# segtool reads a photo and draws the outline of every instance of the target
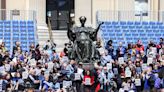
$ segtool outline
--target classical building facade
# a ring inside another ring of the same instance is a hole
[[[78,18],[81,16],[86,16],[87,18],[87,24],[92,26],[95,27],[96,25],[96,20],[97,12],[100,11],[110,11],[114,12],[119,11],[135,11],[135,1],[137,0],[73,0],[74,4],[73,2],[74,9],[71,15],[73,17],[75,17],[75,19],[74,19],[76,24],[79,24]],[[36,11],[36,18],[38,27],[46,27],[46,14],[47,14],[46,0],[1,0],[0,3],[0,5],[1,9],[12,10],[31,10]],[[159,17],[157,13],[159,11],[164,11],[164,0],[146,0],[148,3],[148,11],[153,11],[156,13],[153,13],[153,17],[150,18],[153,20],[158,20],[158,16]],[[68,0],[60,0],[63,1],[70,1]],[[55,0],[48,0],[51,1],[57,1]],[[59,3],[62,4],[62,3],[63,2]],[[149,14],[150,16],[152,15],[150,14]],[[56,25],[55,22],[54,25]],[[60,16],[60,11],[59,14]],[[136,15],[131,15],[134,16]],[[139,0],[141,1],[143,0]]]

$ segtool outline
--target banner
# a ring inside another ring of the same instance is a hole
[[[112,63],[107,63],[107,69],[109,69],[107,70],[112,69]]]
[[[75,80],[81,80],[80,74],[79,73],[75,73]]]
[[[71,85],[72,87],[72,81],[63,81],[63,88],[70,88]]]
[[[118,60],[119,65],[120,64],[124,64],[124,58],[123,57],[119,57]]]
[[[135,79],[135,86],[141,86],[141,79]]]
[[[91,85],[91,78],[85,78],[85,85]]]

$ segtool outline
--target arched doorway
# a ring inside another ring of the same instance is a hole
[[[70,23],[71,17],[71,16],[69,15],[74,14],[74,0],[46,0],[46,13],[47,11],[46,19],[46,23],[48,19],[48,12],[50,13],[51,17],[50,16],[51,26],[54,31],[55,30],[63,30],[67,29],[67,23]]]

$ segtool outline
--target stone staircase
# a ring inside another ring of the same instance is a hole
[[[56,51],[59,52],[63,51],[64,45],[64,44],[69,42],[69,40],[67,36],[67,31],[65,30],[61,30],[59,31],[55,30],[51,32],[53,33],[53,39],[54,43],[56,43],[57,44]]]
[[[57,30],[52,30],[53,39],[54,43],[58,44],[57,45],[56,50],[58,53],[62,51],[64,47],[64,44],[67,43],[68,43],[69,39],[68,41],[67,35],[67,31],[65,30],[59,30],[61,31]],[[38,42],[42,47],[44,45],[47,40],[49,40],[49,35],[48,28],[40,28],[40,30],[39,28],[37,32],[38,38]]]
[[[41,28],[39,29],[38,27],[37,34],[38,38],[38,42],[42,47],[49,38],[49,35],[48,28]]]

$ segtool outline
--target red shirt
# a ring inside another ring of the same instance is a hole
[[[136,47],[136,50],[140,52],[140,51],[144,51],[144,46],[143,45],[140,47]]]

